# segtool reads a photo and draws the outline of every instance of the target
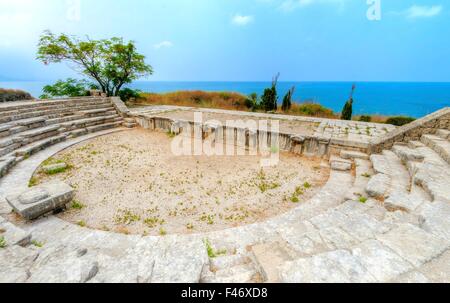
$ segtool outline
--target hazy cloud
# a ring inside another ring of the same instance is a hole
[[[249,15],[243,16],[245,15],[236,14],[232,19],[232,24],[239,26],[243,26],[247,25],[252,22],[254,21],[254,17]]]
[[[407,17],[410,18],[428,18],[433,17],[438,15],[442,12],[443,8],[441,5],[423,6],[417,5],[413,5],[404,12]]]
[[[162,41],[162,42],[155,44],[154,47],[155,49],[168,48],[173,47],[173,43],[170,41]]]

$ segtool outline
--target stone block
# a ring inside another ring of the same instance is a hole
[[[412,196],[402,192],[393,192],[395,193],[391,194],[385,202],[385,208],[390,211],[397,211],[399,210],[408,212],[412,212],[417,209],[420,205],[424,203],[424,201],[417,197]]]
[[[369,196],[372,197],[378,198],[385,197],[386,194],[390,186],[391,182],[391,178],[389,176],[380,173],[371,178],[366,187],[366,191]]]
[[[74,198],[74,190],[68,185],[62,182],[55,182],[32,188],[16,196],[5,197],[7,201],[15,211],[23,217],[29,220],[32,220],[52,211],[57,210],[62,208]]]

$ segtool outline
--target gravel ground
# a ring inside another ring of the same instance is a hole
[[[156,235],[206,232],[259,222],[286,212],[311,198],[325,183],[329,175],[329,169],[321,167],[321,159],[308,158],[282,153],[279,166],[261,169],[259,157],[251,156],[218,157],[196,156],[176,156],[171,153],[170,138],[167,134],[138,129],[133,131],[113,134],[82,143],[62,152],[49,160],[44,164],[64,162],[70,165],[69,169],[50,176],[41,171],[36,172],[34,179],[37,184],[55,179],[64,180],[76,188],[76,198],[69,210],[59,215],[62,219],[90,228],[129,234]]]

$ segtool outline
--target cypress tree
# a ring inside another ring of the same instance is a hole
[[[352,89],[349,100],[346,103],[342,111],[341,119],[344,120],[352,120],[353,112],[353,104],[354,102],[353,97],[356,86],[357,85],[353,84]]]
[[[282,108],[283,111],[286,112],[290,110],[292,106],[292,98],[295,91],[295,86],[289,90],[283,99]]]

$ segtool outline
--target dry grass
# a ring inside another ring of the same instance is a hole
[[[0,88],[0,102],[6,102],[22,100],[29,100],[33,99],[31,95],[30,94],[26,92],[21,90],[7,89]]]
[[[142,93],[140,98],[133,104],[138,105],[169,105],[190,107],[199,108],[210,108],[230,110],[251,111],[246,105],[247,97],[241,94],[232,92],[216,92],[194,91],[179,91],[165,94],[147,93]],[[280,110],[276,112],[279,114],[285,114],[301,116],[307,116],[327,118],[340,118],[332,112],[332,110],[316,103],[294,103],[290,111],[286,112]]]
[[[228,92],[215,92],[193,91],[180,91],[165,94],[145,93],[141,94],[142,98],[137,101],[138,104],[165,105],[171,105],[192,107],[205,108],[214,108],[232,110],[249,110],[246,106],[246,102],[247,97],[238,93]]]

